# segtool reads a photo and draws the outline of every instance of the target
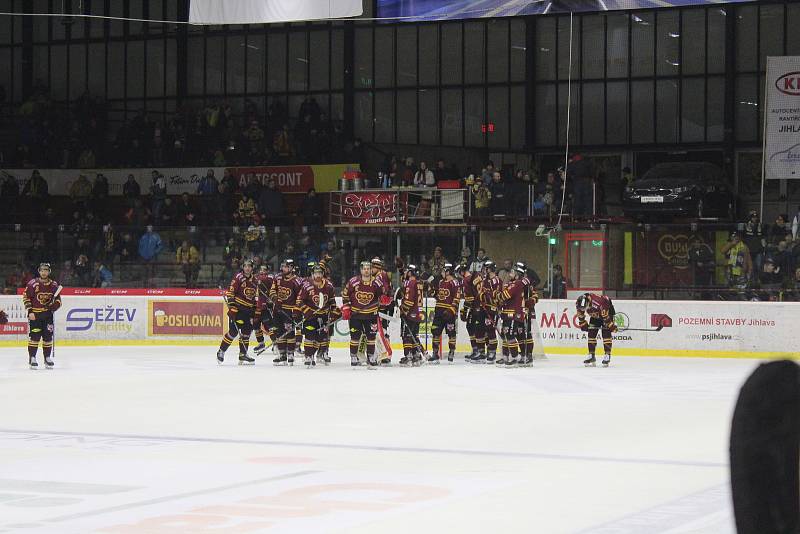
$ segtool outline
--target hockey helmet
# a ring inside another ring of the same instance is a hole
[[[51,270],[51,264],[48,262],[44,262],[40,263],[37,270],[47,269],[48,271]]]
[[[483,264],[484,269],[485,269],[490,272],[495,272],[497,268],[497,267],[494,261],[490,260],[486,260]]]
[[[513,270],[523,276],[527,275],[527,267],[525,263],[523,262],[515,262]]]
[[[450,275],[454,274],[454,266],[453,264],[448,262],[444,264],[442,271],[444,275],[450,274]]]
[[[312,275],[318,272],[324,276],[325,274],[325,270],[322,265],[319,264],[315,262],[310,262],[309,267],[309,271]]]
[[[253,259],[251,258],[247,258],[242,261],[242,265],[243,267],[247,265],[248,265],[252,268],[254,265]]]
[[[591,300],[588,294],[580,295],[576,301],[576,309],[583,311],[589,308],[591,304]]]
[[[286,266],[293,270],[295,267],[295,261],[291,258],[287,258],[282,261],[281,266],[282,267]]]
[[[383,261],[380,257],[377,256],[372,258],[370,262],[371,266],[381,269],[385,269],[385,265]]]
[[[465,263],[460,263],[460,264],[456,266],[456,270],[459,274],[463,274],[469,270],[469,266]]]
[[[417,265],[413,264],[409,264],[406,268],[406,272],[416,277],[417,276],[419,275],[419,269]]]

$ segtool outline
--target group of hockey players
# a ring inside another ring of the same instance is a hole
[[[464,359],[470,363],[490,363],[507,367],[533,365],[535,306],[539,298],[529,278],[526,263],[517,262],[503,283],[492,260],[485,261],[479,271],[471,271],[467,265],[444,264],[441,273],[422,273],[415,264],[404,265],[398,258],[395,263],[399,277],[399,287],[394,288],[383,261],[377,257],[360,263],[359,273],[348,281],[342,289],[342,306],[337,306],[326,260],[306,265],[305,277],[300,276],[292,259],[283,260],[278,273],[273,274],[264,266],[255,274],[252,260],[245,260],[226,292],[228,327],[217,352],[218,363],[223,364],[227,349],[238,338],[240,364],[252,364],[256,361],[248,353],[251,334],[255,333],[257,346],[252,350],[257,356],[267,350],[266,337],[275,354],[274,365],[294,365],[295,355],[302,356],[306,367],[330,364],[329,347],[335,323],[340,320],[348,321],[350,338],[349,347],[352,367],[364,364],[369,368],[391,365],[390,322],[399,321],[403,350],[399,365],[439,364],[443,357],[443,339],[447,336],[447,361],[454,362],[456,349],[457,317],[465,323],[472,350]],[[23,298],[29,321],[29,366],[37,368],[36,354],[41,341],[46,367],[53,368],[54,313],[61,305],[61,286],[50,278],[50,265],[43,262],[39,268],[39,276],[28,283]],[[586,292],[576,300],[576,310],[579,326],[588,333],[589,356],[583,364],[594,367],[597,336],[601,333],[604,349],[603,366],[610,363],[615,310],[611,298]],[[431,352],[420,340],[420,326],[428,314],[426,296],[435,299],[430,331],[432,342]]]

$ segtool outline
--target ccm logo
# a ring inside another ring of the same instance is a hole
[[[800,72],[791,72],[786,74],[785,74],[776,80],[775,85],[778,90],[782,93],[793,96],[800,96]]]

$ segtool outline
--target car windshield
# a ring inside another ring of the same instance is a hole
[[[721,180],[721,170],[717,167],[711,164],[705,163],[676,163],[672,164],[659,164],[647,171],[644,175],[637,183],[648,182],[653,182],[674,183],[680,181],[690,181],[695,182]]]

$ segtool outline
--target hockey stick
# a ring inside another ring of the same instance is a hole
[[[430,357],[426,347],[424,347],[418,337],[419,336],[414,335],[411,331],[406,322],[402,320],[402,318],[391,316],[379,312],[379,317],[386,320],[391,322],[395,322],[400,321],[402,326],[413,340],[416,344],[417,348],[421,351],[426,360]]]
[[[632,331],[647,332],[657,332],[661,331],[664,327],[663,325],[659,325],[658,327],[649,329],[641,328],[627,328],[617,330],[620,332]]]

